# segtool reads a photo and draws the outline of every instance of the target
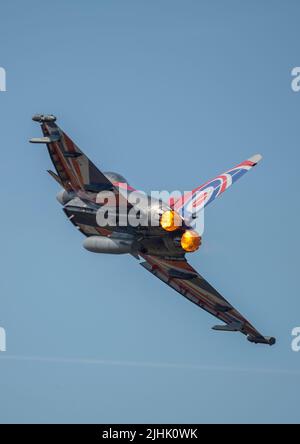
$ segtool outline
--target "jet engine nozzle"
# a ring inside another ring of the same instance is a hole
[[[192,230],[186,230],[183,234],[180,241],[182,249],[186,251],[187,252],[193,252],[199,249],[199,248],[201,244],[201,237],[196,231]]]
[[[182,220],[178,213],[176,211],[172,210],[168,210],[164,212],[163,212],[160,218],[160,225],[164,230],[169,231],[169,232],[174,231],[182,227]]]

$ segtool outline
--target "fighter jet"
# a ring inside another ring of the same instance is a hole
[[[245,335],[250,342],[272,345],[276,342],[275,338],[263,335],[188,263],[186,255],[199,249],[202,240],[200,235],[194,228],[194,222],[200,212],[261,160],[261,155],[257,154],[242,162],[220,175],[176,199],[172,197],[167,201],[149,196],[131,187],[123,176],[117,173],[100,171],[57,124],[55,115],[33,115],[33,120],[40,123],[43,137],[30,139],[31,143],[45,144],[55,169],[47,171],[61,188],[57,198],[70,222],[86,237],[82,245],[91,252],[117,254],[130,254],[138,260],[141,266],[189,300],[201,308],[222,321],[221,325],[212,326],[214,330],[230,332],[239,332]]]

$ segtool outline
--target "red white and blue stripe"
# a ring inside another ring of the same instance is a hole
[[[262,155],[258,154],[248,159],[222,174],[200,186],[191,191],[184,194],[172,207],[184,218],[190,215],[195,215],[220,195],[262,159]]]

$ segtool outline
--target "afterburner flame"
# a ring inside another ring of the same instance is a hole
[[[181,238],[181,246],[185,251],[189,252],[193,252],[197,250],[200,247],[201,243],[201,238],[197,232],[192,230],[188,230],[186,231],[185,231]]]
[[[174,231],[181,227],[182,223],[181,219],[177,212],[176,212],[172,210],[169,210],[164,212],[161,216],[160,220],[160,224],[163,229],[167,231]]]

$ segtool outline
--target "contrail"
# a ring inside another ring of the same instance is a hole
[[[285,369],[279,368],[249,368],[198,364],[186,364],[161,362],[133,361],[106,360],[102,359],[78,358],[48,357],[13,355],[0,355],[0,363],[3,361],[24,361],[48,363],[77,364],[110,366],[123,367],[148,368],[166,369],[191,370],[213,372],[244,373],[249,373],[282,375],[299,376],[300,374],[300,370]]]

